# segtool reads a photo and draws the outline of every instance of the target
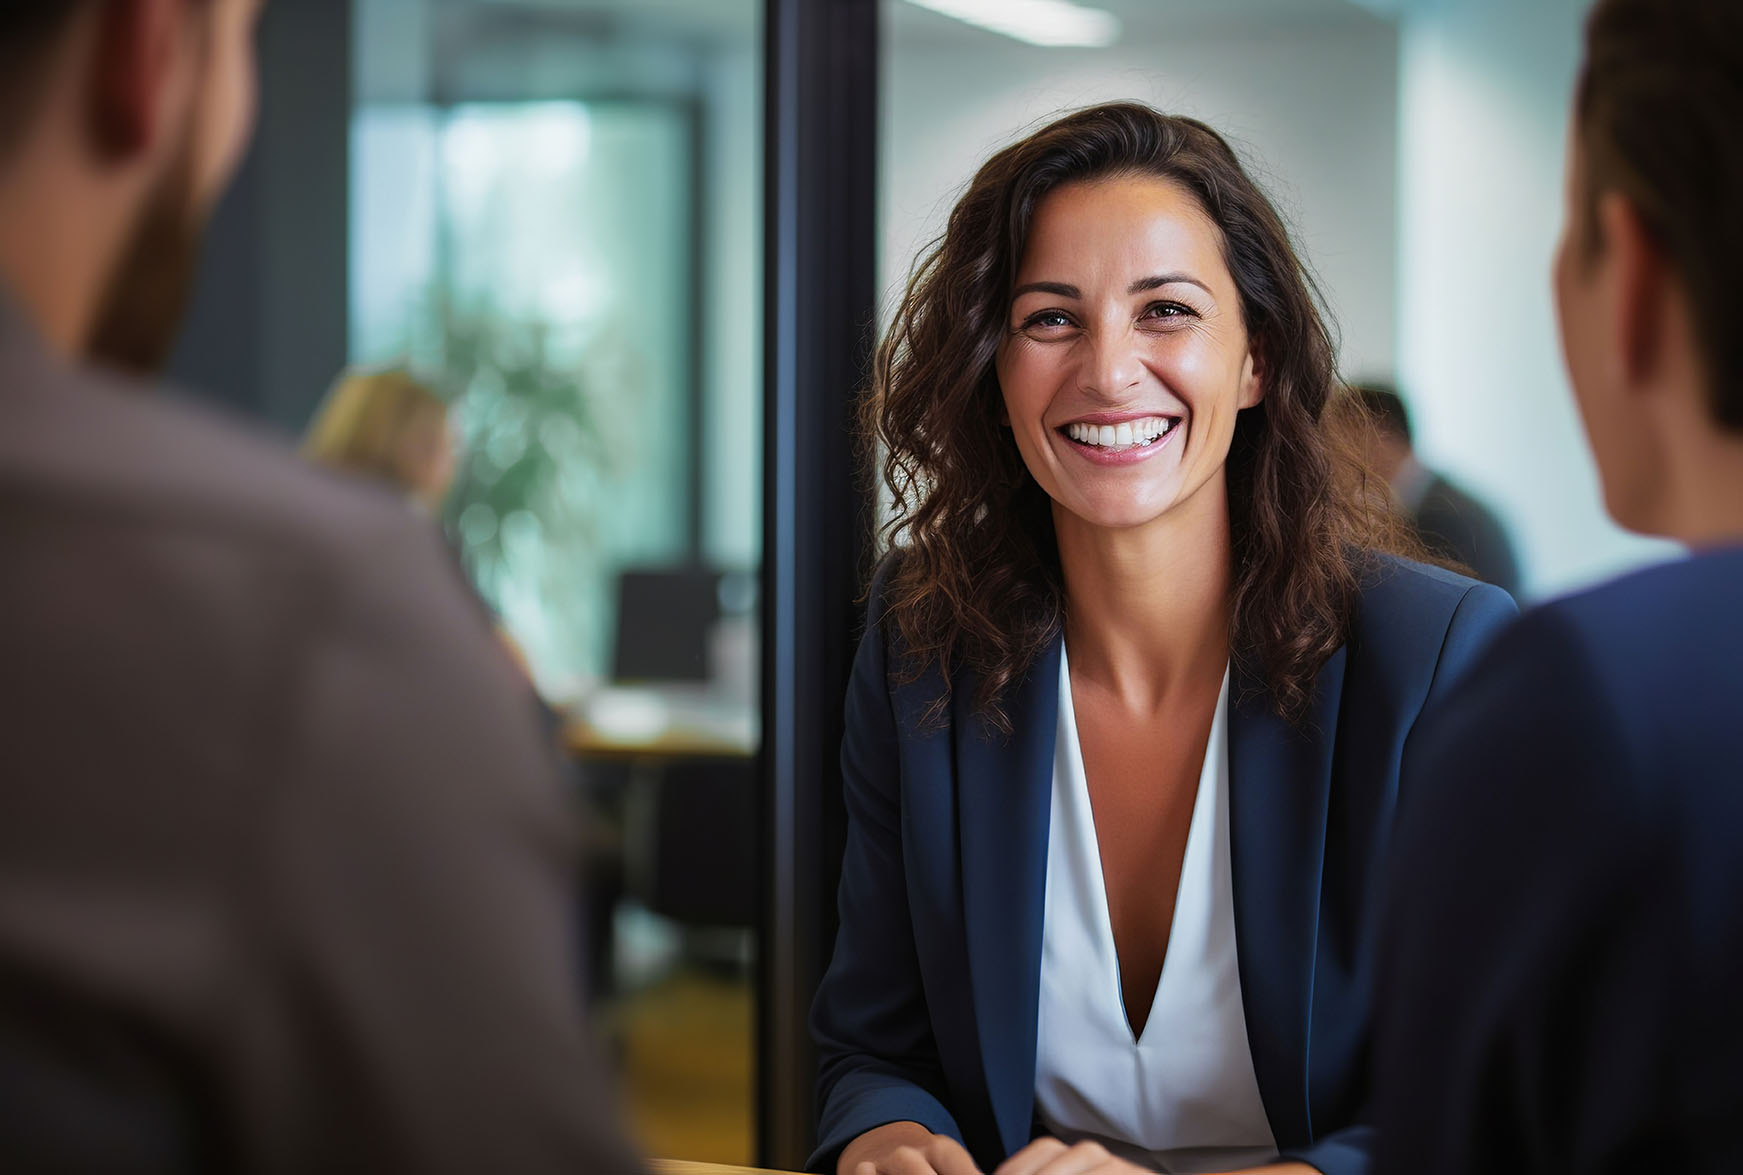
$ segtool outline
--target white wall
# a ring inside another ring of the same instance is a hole
[[[1141,99],[1169,112],[1200,116],[1233,140],[1298,232],[1298,244],[1317,271],[1342,332],[1344,365],[1352,374],[1391,371],[1395,362],[1397,32],[1391,23],[1353,11],[1347,18],[1209,29],[1196,25],[1163,44],[1125,44],[1108,51],[1038,49],[992,37],[974,51],[921,47],[899,42],[886,46],[883,102],[881,275],[886,315],[918,250],[940,231],[951,203],[987,155],[1066,109],[1114,99]]]
[[[1560,358],[1550,288],[1550,263],[1561,222],[1566,128],[1587,0],[1427,0],[1404,16],[1399,123],[1400,369],[1425,457],[1492,502],[1512,526],[1530,595],[1556,594],[1671,552],[1671,547],[1625,535],[1607,520]]]

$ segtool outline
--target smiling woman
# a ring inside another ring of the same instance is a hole
[[[1000,1166],[1003,1175],[1079,1175],[1094,1170],[1366,1172],[1371,1133],[1362,1116],[1376,883],[1411,729],[1514,609],[1505,593],[1405,558],[1396,525],[1334,443],[1326,409],[1337,388],[1330,332],[1280,218],[1222,138],[1202,123],[1122,103],[1074,113],[994,156],[977,174],[913,279],[880,351],[864,421],[868,448],[882,452],[894,511],[847,702],[843,765],[849,821],[835,956],[815,1005],[822,1143],[814,1162],[847,1175],[951,1175]]]
[[[1108,259],[1135,272],[1097,278],[1120,282],[1141,337],[1196,363],[1206,344],[1265,368],[1264,404],[1251,412],[1219,411],[1216,444],[1202,425],[1195,455],[1227,464],[1236,562],[1232,615],[1234,643],[1285,715],[1300,716],[1314,676],[1345,635],[1363,551],[1411,549],[1379,499],[1336,490],[1336,455],[1319,419],[1337,382],[1333,341],[1281,220],[1222,138],[1203,123],[1117,103],[1072,114],[995,156],[982,168],[950,217],[947,232],[920,264],[876,361],[877,394],[866,401],[865,431],[889,453],[883,476],[896,507],[885,537],[907,555],[892,570],[884,598],[915,664],[970,669],[980,681],[976,704],[999,722],[1000,698],[1064,622],[1064,588],[1053,540],[1054,512],[1045,474],[1030,475],[1039,450],[1020,427],[1013,447],[999,382],[1002,366],[1028,387],[1031,372],[1078,367],[1087,355],[1117,363],[1105,325],[1086,322],[1083,289],[1044,267],[1050,256]],[[1140,272],[1145,255],[1145,249],[1166,269]]]

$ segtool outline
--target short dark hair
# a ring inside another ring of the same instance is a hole
[[[1586,160],[1588,221],[1593,224],[1592,249],[1602,249],[1593,215],[1600,194],[1614,191],[1628,199],[1686,287],[1692,304],[1697,339],[1710,376],[1712,413],[1721,427],[1743,433],[1743,334],[1734,325],[1743,317],[1743,296],[1735,280],[1743,265],[1743,87],[1743,5],[1736,0],[1599,0],[1587,23],[1585,59],[1576,94],[1576,125]]]
[[[41,66],[46,49],[57,41],[74,15],[89,0],[0,0],[0,161],[8,154],[31,117],[42,87]]]
[[[0,6],[0,47],[9,54],[19,47],[29,48],[39,46],[42,40],[55,32],[85,0],[5,0]]]
[[[1352,385],[1351,392],[1360,403],[1374,425],[1382,432],[1395,436],[1408,444],[1413,444],[1413,432],[1407,408],[1400,394],[1389,384],[1373,381]]]

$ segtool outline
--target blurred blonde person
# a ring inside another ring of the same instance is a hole
[[[305,457],[318,464],[374,478],[402,492],[414,507],[433,516],[439,514],[454,479],[458,456],[444,400],[402,368],[354,369],[341,375],[322,403],[308,429],[302,446]],[[532,668],[523,648],[499,622],[495,626],[499,640],[520,672],[531,682]]]
[[[411,502],[432,515],[438,513],[453,480],[457,458],[445,403],[428,387],[400,368],[352,370],[342,374],[326,397],[309,428],[303,446],[304,455],[316,463],[376,478],[401,490]]]

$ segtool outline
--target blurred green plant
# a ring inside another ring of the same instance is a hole
[[[562,675],[588,660],[590,634],[571,618],[586,609],[548,607],[547,600],[577,604],[599,590],[602,560],[598,513],[623,465],[605,441],[610,434],[586,350],[562,345],[548,324],[511,319],[489,308],[441,306],[431,317],[430,357],[449,402],[460,448],[454,485],[442,517],[478,590],[525,646],[535,666]]]

